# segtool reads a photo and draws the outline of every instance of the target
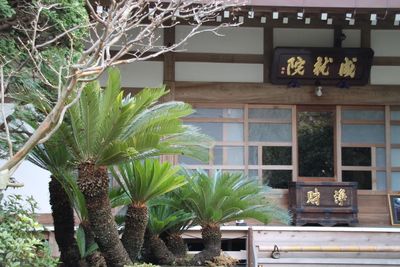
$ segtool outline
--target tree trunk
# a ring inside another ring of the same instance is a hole
[[[86,260],[90,267],[107,267],[106,261],[102,255],[99,251],[96,251],[86,257]],[[86,248],[88,248],[93,244],[95,243],[95,238],[88,221],[83,221],[82,220],[81,225],[84,230],[85,234],[85,244]]]
[[[221,235],[220,226],[218,225],[209,224],[207,225],[203,225],[201,230],[203,243],[205,247],[203,251],[195,255],[192,261],[193,266],[194,265],[204,265],[206,261],[210,261],[215,257],[220,255],[221,251]]]
[[[144,240],[144,236],[148,220],[148,210],[146,204],[134,204],[129,205],[126,215],[125,220],[125,228],[124,232],[122,236],[122,242],[130,257],[132,261],[135,261],[138,257],[142,248]]]
[[[79,174],[78,179],[78,185],[85,198],[88,212],[89,222],[97,243],[109,267],[121,267],[125,265],[131,264],[129,257],[120,240],[115,221],[111,211],[111,207],[108,195],[108,175],[106,167],[98,167],[89,161],[78,165],[78,170]]]
[[[172,265],[175,261],[175,257],[172,252],[168,249],[164,242],[158,235],[150,234],[147,237],[146,235],[147,250],[148,248],[150,253],[149,258],[151,263],[161,265]]]
[[[51,181],[49,182],[50,204],[51,204],[53,220],[54,224],[54,230],[55,238],[59,248],[60,252],[60,261],[62,262],[62,266],[68,267],[71,266],[79,266],[80,256],[77,244],[74,235],[75,232],[74,227],[74,216],[73,209],[66,193],[64,189],[57,179],[53,176],[51,176]]]
[[[180,233],[174,232],[168,232],[163,238],[164,241],[169,250],[173,253],[176,257],[183,258],[186,256],[187,250],[187,246],[185,242],[181,236]]]

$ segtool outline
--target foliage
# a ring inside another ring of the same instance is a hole
[[[159,265],[155,265],[147,263],[135,263],[132,265],[126,265],[123,267],[159,267]]]
[[[11,16],[15,14],[15,12],[11,7],[8,2],[9,1],[4,0],[0,0],[0,19],[3,18],[10,18]]]
[[[130,198],[132,203],[145,203],[154,198],[162,195],[182,186],[186,183],[184,176],[178,175],[179,167],[172,167],[172,164],[168,162],[161,163],[156,159],[147,159],[142,162],[138,161],[130,162],[118,165],[111,169],[112,174],[119,184],[126,195]]]
[[[53,266],[57,266],[57,260],[51,257],[49,248],[47,243],[43,242],[40,235],[37,231],[41,227],[36,221],[33,214],[38,204],[31,198],[25,199],[26,207],[23,203],[22,197],[17,195],[10,195],[0,207],[0,263],[6,266],[40,266],[44,267]]]
[[[81,258],[85,258],[95,252],[98,248],[98,247],[97,243],[93,243],[86,247],[86,241],[85,232],[83,228],[83,227],[80,226],[77,231],[76,234],[76,238],[79,251]]]
[[[287,212],[277,207],[272,203],[265,199],[266,195],[266,189],[259,185],[257,180],[248,178],[240,173],[233,173],[216,171],[214,176],[210,176],[203,171],[196,171],[187,173],[187,179],[188,183],[182,188],[180,193],[185,202],[186,207],[194,213],[196,217],[196,222],[202,226],[210,224],[216,225],[242,219],[252,218],[264,223],[268,223],[272,219],[276,219],[286,223],[290,222],[290,217]]]
[[[150,232],[155,235],[160,235],[160,234],[169,230],[179,228],[184,225],[188,225],[194,218],[192,214],[184,211],[185,210],[176,210],[168,204],[168,200],[164,199],[165,198],[161,198],[154,202],[159,202],[151,204],[149,210],[149,219],[147,227]]]
[[[73,140],[71,151],[76,159],[81,162],[92,162],[99,166],[112,165],[124,161],[141,159],[162,154],[185,154],[205,160],[208,156],[206,147],[211,143],[209,138],[199,133],[197,128],[183,125],[179,119],[193,112],[189,105],[181,102],[169,102],[155,105],[159,98],[168,92],[163,88],[147,88],[141,91],[133,97],[129,95],[124,98],[120,85],[120,75],[118,69],[110,69],[108,82],[105,90],[101,89],[97,81],[88,84],[83,92],[79,102],[69,110]]]

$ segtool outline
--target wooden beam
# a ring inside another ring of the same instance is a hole
[[[264,75],[263,79],[264,83],[268,83],[270,81],[269,77],[270,73],[270,69],[272,60],[273,52],[273,28],[269,26],[265,26],[264,29],[264,37],[263,41],[264,55],[263,61],[264,67]]]
[[[269,65],[271,60],[273,47],[273,40],[264,40],[264,42],[270,42],[264,46],[264,55],[258,54],[251,54],[211,53],[196,53],[182,52],[168,53],[168,55],[163,55],[147,60],[150,61],[164,61],[167,57],[170,64],[172,59],[176,62],[199,62],[222,63],[235,63],[258,64],[264,64],[264,66],[268,66],[268,68],[264,68],[264,77],[268,77],[269,73]],[[381,57],[374,57],[372,65],[383,66],[400,66],[400,57]],[[361,30],[361,47],[369,47],[370,38],[369,29]],[[132,58],[132,55],[126,55],[120,59],[127,59]],[[114,55],[117,51],[112,50],[110,53]],[[164,66],[168,68],[172,68],[172,66]],[[273,28],[266,27],[271,29],[271,33]],[[268,52],[269,48],[272,51]]]
[[[400,57],[375,57],[374,56],[372,65],[381,66],[400,66]]]
[[[262,64],[264,63],[264,59],[263,55],[251,54],[239,54],[217,53],[198,53],[177,52],[175,55],[175,60],[181,62],[201,62],[224,63],[247,63]]]
[[[300,88],[287,88],[286,86],[258,83],[244,83],[190,82],[175,82],[175,91],[176,99],[191,103],[225,103],[280,104],[324,105],[327,104],[333,105],[337,104],[350,105],[398,105],[400,102],[400,86],[371,85],[362,87],[352,87],[349,89],[343,89],[325,86],[321,97],[316,97],[314,86],[304,86]]]

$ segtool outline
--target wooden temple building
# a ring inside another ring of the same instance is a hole
[[[211,173],[216,170],[239,171],[251,176],[257,176],[262,184],[273,187],[268,193],[280,206],[290,209],[294,217],[294,226],[257,226],[256,222],[245,222],[245,226],[223,226],[223,238],[227,240],[225,250],[241,247],[233,254],[246,259],[249,266],[400,266],[400,229],[396,228],[400,222],[400,0],[349,0],[329,1],[307,0],[253,0],[236,15],[242,26],[222,29],[223,38],[207,32],[190,39],[181,51],[164,55],[148,61],[121,66],[122,83],[126,91],[135,91],[139,88],[166,84],[170,91],[168,99],[188,102],[195,107],[196,113],[185,119],[185,123],[197,126],[215,139],[215,145],[210,151],[210,161],[204,164],[184,157],[174,158],[176,164],[184,164],[189,169],[203,168]],[[191,29],[188,24],[160,31],[160,41],[166,44],[178,41]],[[193,240],[199,236],[199,228],[188,230],[185,237]],[[220,22],[228,21],[232,15],[228,10],[217,17]]]

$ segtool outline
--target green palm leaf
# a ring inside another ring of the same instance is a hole
[[[107,166],[129,161],[167,154],[182,154],[202,160],[208,160],[208,149],[212,143],[209,137],[201,134],[197,129],[182,125],[181,118],[194,112],[190,105],[180,102],[170,102],[157,104],[158,99],[167,93],[165,87],[157,88],[146,88],[134,96],[127,95],[124,99],[120,84],[120,75],[118,69],[110,69],[107,86],[103,91],[97,82],[92,82],[86,86],[79,101],[69,111],[71,130],[69,134],[72,135],[69,139],[73,141],[70,148],[78,162],[92,162],[99,166]]]
[[[110,169],[113,176],[117,181],[121,187],[129,197],[133,203],[145,203],[154,198],[162,195],[182,186],[186,183],[184,176],[178,174],[179,168],[177,167],[172,167],[170,162],[161,163],[157,160],[153,159],[147,159],[142,162],[138,161],[121,164]]]
[[[171,229],[178,228],[178,229],[185,225],[188,225],[193,218],[193,214],[183,211],[185,210],[175,210],[170,206],[164,203],[165,204],[157,203],[159,204],[154,204],[150,206],[149,211],[149,219],[147,227],[153,235],[158,235]]]
[[[287,223],[291,220],[288,212],[277,207],[272,203],[266,201],[266,191],[259,185],[257,180],[246,178],[242,173],[225,173],[218,171],[211,177],[206,173],[202,171],[196,171],[194,172],[186,172],[187,184],[179,190],[179,193],[184,200],[186,207],[196,215],[197,223],[201,225],[220,224],[243,219],[252,218],[264,223],[268,223],[272,218]]]

